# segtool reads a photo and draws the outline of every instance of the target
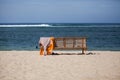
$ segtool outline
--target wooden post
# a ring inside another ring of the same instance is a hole
[[[73,49],[75,46],[75,39],[73,37]]]
[[[66,49],[66,40],[67,39],[63,38],[63,44]]]
[[[82,54],[86,54],[84,52],[84,49],[82,49]]]
[[[85,48],[84,50],[85,44],[85,38],[82,38],[82,46],[83,50],[82,48],[82,54],[86,54],[84,52]]]

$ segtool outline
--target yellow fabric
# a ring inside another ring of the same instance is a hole
[[[50,42],[49,47],[48,45],[46,52],[47,50],[47,55],[51,55],[54,48],[54,45],[55,41],[54,37],[50,37]],[[40,49],[40,55],[44,55],[44,48],[42,46]]]

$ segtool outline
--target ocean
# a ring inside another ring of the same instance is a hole
[[[39,46],[38,43],[40,37],[75,37],[86,37],[87,39],[87,46],[88,50],[102,50],[107,51],[105,50],[116,51],[120,51],[120,24],[114,23],[115,24],[109,23],[44,23],[46,24],[38,23],[16,23],[12,24],[0,24],[0,50],[39,50],[39,48],[36,48]]]

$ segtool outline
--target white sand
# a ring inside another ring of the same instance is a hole
[[[41,56],[39,55],[39,51],[0,51],[0,80],[120,80],[120,51],[90,51],[97,54],[94,55],[59,55]]]

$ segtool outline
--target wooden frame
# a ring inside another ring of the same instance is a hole
[[[58,50],[74,50],[72,49],[76,50],[80,50],[81,49],[83,54],[86,54],[84,52],[87,48],[86,42],[86,38],[84,37],[57,37],[59,38],[55,38],[55,49]]]

